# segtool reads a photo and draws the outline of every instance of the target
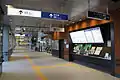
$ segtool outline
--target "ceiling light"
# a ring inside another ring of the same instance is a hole
[[[82,19],[79,19],[79,21],[82,21]]]
[[[6,7],[11,8],[15,8],[11,5],[6,5]]]
[[[23,30],[26,30],[26,28],[23,28]]]

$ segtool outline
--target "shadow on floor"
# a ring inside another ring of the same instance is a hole
[[[83,62],[73,61],[77,64],[78,64],[91,68],[101,71],[106,73],[111,74],[111,71],[109,69],[105,68],[104,68],[101,66],[100,66],[93,64]]]
[[[35,77],[33,77],[33,74],[29,73],[17,73],[9,72],[5,73],[7,72],[3,72],[0,78],[0,80],[10,80],[8,79],[13,80],[35,80]],[[30,76],[31,76],[31,77],[30,78]]]

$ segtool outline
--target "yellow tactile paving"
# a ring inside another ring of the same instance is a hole
[[[40,80],[48,80],[46,76],[45,78],[45,74],[44,76],[42,72],[40,72],[41,69],[52,68],[60,67],[65,66],[69,66],[73,65],[69,62],[65,64],[59,64],[48,66],[40,66],[34,65],[33,61],[31,60],[33,59],[29,59],[31,58],[27,55],[24,57],[31,63],[32,67],[32,68],[36,73],[36,74]]]
[[[35,72],[38,77],[39,80],[48,80],[47,77],[46,77],[42,74],[43,73],[39,71],[41,70],[37,68],[36,65],[34,65],[32,60],[30,59],[28,55],[26,55],[25,58],[31,63],[32,67],[32,68]]]
[[[33,68],[35,71],[40,80],[48,80],[46,76],[44,75],[42,74],[44,73],[40,72],[40,70],[36,68]]]

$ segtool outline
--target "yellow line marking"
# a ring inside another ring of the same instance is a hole
[[[40,72],[40,69],[36,68],[35,70],[35,68],[33,69],[37,72],[36,73],[41,80],[48,80],[47,77],[44,76],[42,72]]]
[[[37,76],[38,76],[39,80],[48,80],[42,73],[41,71],[40,73],[40,69],[39,69],[34,65],[32,60],[30,59],[28,55],[26,55],[25,58],[31,63],[33,71],[34,70],[35,71]]]
[[[13,59],[14,58],[10,57],[9,61],[13,61]]]
[[[63,67],[61,66],[65,67],[63,66],[69,66],[77,68],[82,68],[80,66],[71,62],[70,62],[63,64],[59,64],[48,66],[40,66],[34,65],[33,61],[31,60],[33,59],[29,59],[31,58],[27,55],[24,57],[31,63],[32,67],[32,68],[36,73],[37,77],[38,75],[39,80],[48,80],[47,77],[44,76],[42,72],[39,71],[42,69],[46,69],[50,68]]]
[[[25,56],[25,57],[31,64],[32,65],[33,65],[33,61],[30,59],[28,55]]]

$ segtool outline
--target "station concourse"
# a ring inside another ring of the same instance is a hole
[[[54,57],[47,53],[41,52],[29,52],[28,49],[27,49],[23,47],[16,47],[15,51],[13,53],[9,62],[7,62],[3,63],[3,74],[2,72],[1,80],[33,80],[84,80],[82,79],[87,80],[120,80],[108,74],[98,70],[94,69],[81,65],[66,61],[65,60]],[[84,76],[86,75],[87,77]]]
[[[120,80],[120,48],[119,50],[120,44],[120,21],[120,0],[104,0],[106,1],[100,0],[0,0],[0,80]]]

